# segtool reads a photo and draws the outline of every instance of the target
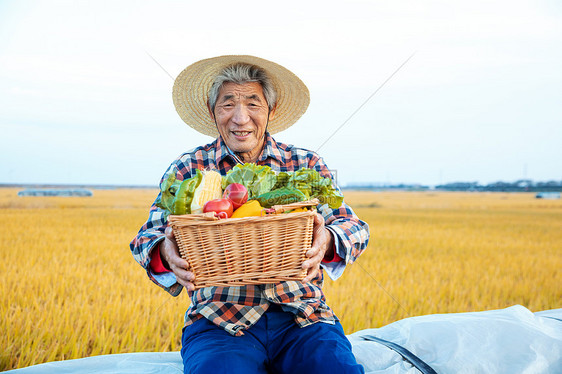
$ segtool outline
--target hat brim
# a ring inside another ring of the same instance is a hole
[[[279,64],[257,57],[246,55],[225,55],[198,61],[184,69],[175,80],[173,88],[173,100],[176,110],[184,122],[199,132],[216,138],[219,135],[207,109],[207,103],[210,89],[217,75],[227,66],[240,62],[255,65],[265,70],[277,93],[277,103],[275,114],[268,124],[268,131],[272,134],[285,130],[292,125],[305,113],[310,101],[309,91],[305,84],[293,73]]]

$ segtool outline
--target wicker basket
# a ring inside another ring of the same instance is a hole
[[[214,286],[235,286],[255,284],[277,283],[281,281],[302,280],[307,274],[301,267],[307,251],[312,245],[314,210],[310,211],[286,214],[279,214],[256,217],[217,219],[212,214],[201,214],[170,216],[169,221],[174,233],[182,258],[187,260],[195,277],[195,288]],[[278,213],[301,207],[314,206],[318,204],[318,199],[273,207]]]

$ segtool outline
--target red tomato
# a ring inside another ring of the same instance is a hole
[[[229,199],[224,198],[218,199],[211,200],[206,203],[203,208],[203,212],[214,212],[218,214],[222,218],[226,218],[231,216],[233,212],[233,203]],[[226,212],[226,217],[224,216]]]
[[[227,198],[232,202],[234,209],[238,209],[242,205],[247,202],[248,198],[248,191],[244,185],[236,183],[232,183],[227,186],[223,194],[223,198]]]

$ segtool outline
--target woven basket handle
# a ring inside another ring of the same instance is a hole
[[[275,210],[276,213],[281,213],[299,208],[307,207],[312,206],[316,206],[321,202],[316,198],[313,199],[305,201],[282,205],[274,205],[271,209]]]

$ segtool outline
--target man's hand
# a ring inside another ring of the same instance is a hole
[[[192,291],[196,288],[192,282],[195,280],[194,274],[190,271],[188,262],[180,257],[179,250],[171,227],[167,227],[165,231],[165,239],[160,246],[160,254],[164,267],[169,268],[175,275],[178,283],[179,283],[185,287],[187,291]]]
[[[320,270],[320,264],[325,257],[329,258],[333,258],[333,237],[330,231],[325,226],[324,218],[317,212],[314,218],[313,239],[311,248],[307,251],[306,256],[309,258],[303,262],[302,268],[307,270],[307,276],[303,279],[303,283],[309,282],[317,275]]]

